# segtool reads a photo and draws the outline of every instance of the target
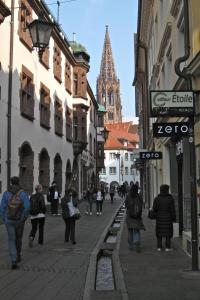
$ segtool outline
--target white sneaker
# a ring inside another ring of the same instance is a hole
[[[92,215],[92,212],[90,212],[90,215]]]
[[[174,250],[171,248],[166,248],[165,250],[166,252],[170,252]]]
[[[99,212],[95,213],[98,215],[99,215]]]
[[[86,210],[85,214],[88,215],[88,212]]]
[[[101,213],[100,211],[99,215],[103,214]]]
[[[161,252],[163,250],[161,248],[157,248],[157,251]]]

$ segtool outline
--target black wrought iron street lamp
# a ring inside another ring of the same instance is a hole
[[[101,132],[102,136],[102,138],[103,136],[105,143],[107,139],[108,139],[109,133],[110,132],[105,126],[104,128]]]
[[[44,50],[48,47],[50,38],[54,24],[52,23],[47,22],[39,17],[40,18],[36,19],[28,25],[33,45],[33,47],[38,49],[39,56],[41,57]]]

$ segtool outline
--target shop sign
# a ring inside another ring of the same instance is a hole
[[[152,152],[140,152],[140,159],[150,160],[151,159],[162,159],[162,152],[150,151]]]
[[[150,91],[150,99],[151,117],[166,116],[185,116],[194,115],[194,99],[193,92],[191,91],[170,91],[160,90],[158,91]]]
[[[176,137],[187,136],[192,133],[192,127],[189,122],[177,122],[175,123],[153,123],[153,136],[156,137]]]

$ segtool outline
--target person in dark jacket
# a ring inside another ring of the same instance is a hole
[[[3,221],[6,227],[8,235],[8,241],[9,253],[11,258],[12,264],[11,268],[14,269],[18,268],[18,267],[17,263],[21,261],[21,257],[22,241],[23,234],[25,221],[28,217],[30,204],[29,199],[27,193],[22,190],[19,184],[19,177],[15,176],[14,175],[11,179],[11,184],[8,190],[4,192],[3,197],[1,201],[0,209]],[[20,214],[17,216],[20,218],[13,219],[9,216],[8,209],[9,202],[15,195],[19,195],[19,197],[22,203],[22,209],[20,210]]]
[[[54,216],[59,216],[60,214],[58,213],[58,209],[60,194],[58,190],[58,189],[57,185],[55,181],[54,180],[49,188],[49,193],[48,197],[51,204],[51,214]]]
[[[33,247],[33,243],[37,230],[38,225],[39,227],[38,244],[43,245],[44,230],[45,218],[46,208],[45,204],[44,195],[42,194],[43,190],[42,185],[38,184],[35,188],[36,193],[30,196],[30,206],[31,224],[32,226],[31,231],[29,237],[29,247]]]
[[[125,201],[125,207],[127,208],[126,215],[126,220],[128,232],[128,237],[129,249],[132,250],[134,245],[135,245],[137,253],[141,251],[141,245],[140,230],[145,230],[145,229],[142,218],[142,213],[143,203],[142,199],[138,193],[138,186],[134,183],[131,187],[129,192]]]
[[[156,217],[156,228],[157,246],[157,250],[160,251],[162,250],[162,238],[165,238],[165,251],[172,251],[171,244],[171,239],[173,236],[173,222],[176,222],[176,217],[174,200],[171,194],[169,194],[169,186],[166,184],[164,184],[160,186],[160,194],[154,199],[153,208],[154,213],[155,211]]]
[[[69,188],[69,189],[65,191],[65,195],[61,200],[62,216],[64,220],[65,224],[65,236],[64,240],[65,242],[69,242],[69,237],[72,244],[76,244],[75,235],[75,227],[76,219],[73,214],[73,211],[74,207],[77,207],[78,200],[77,199],[77,194],[75,190],[71,188]]]

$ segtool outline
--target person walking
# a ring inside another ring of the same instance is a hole
[[[126,213],[126,221],[128,232],[128,239],[129,249],[132,250],[134,246],[136,247],[136,251],[139,252],[141,251],[141,241],[140,230],[145,230],[145,229],[142,218],[142,213],[143,203],[141,198],[138,193],[138,186],[134,184],[131,187],[129,192],[125,201],[125,206],[127,210]]]
[[[92,215],[92,210],[94,199],[93,200],[95,191],[94,185],[90,185],[87,190],[86,195],[87,206],[86,210],[86,214]]]
[[[36,193],[30,196],[30,206],[31,224],[32,226],[31,231],[29,235],[29,247],[31,247],[33,246],[33,242],[37,231],[38,226],[39,227],[38,244],[43,245],[44,235],[45,216],[46,210],[45,200],[44,198],[42,185],[38,184],[35,188]]]
[[[8,246],[9,252],[11,259],[11,268],[14,269],[18,268],[18,264],[21,260],[22,239],[23,235],[25,220],[27,219],[29,212],[30,204],[28,196],[21,188],[19,184],[19,177],[15,176],[11,178],[11,184],[7,191],[4,192],[3,196],[1,201],[0,208],[2,219],[6,227],[8,236]]]
[[[160,186],[160,192],[158,196],[154,199],[153,208],[154,213],[155,211],[156,219],[156,229],[157,245],[157,249],[158,251],[162,251],[162,238],[165,238],[165,251],[172,251],[171,244],[171,239],[173,236],[173,222],[176,222],[176,216],[174,200],[171,194],[169,194],[169,185],[165,184],[164,184]]]
[[[54,217],[55,216],[61,215],[58,212],[58,207],[59,203],[60,193],[59,193],[57,185],[55,181],[54,180],[49,188],[49,193],[48,197],[51,205],[51,213]]]
[[[97,189],[96,200],[96,212],[97,210],[96,214],[98,215],[101,215],[102,214],[103,198],[101,191],[101,187],[99,185]]]
[[[65,195],[61,200],[62,216],[65,223],[65,233],[64,242],[69,242],[69,238],[72,244],[76,244],[75,235],[75,228],[76,220],[75,213],[75,209],[77,206],[78,200],[76,191],[71,188],[69,188],[69,189],[65,191]]]
[[[115,191],[115,188],[112,184],[110,187],[110,195],[111,203],[113,203]]]

